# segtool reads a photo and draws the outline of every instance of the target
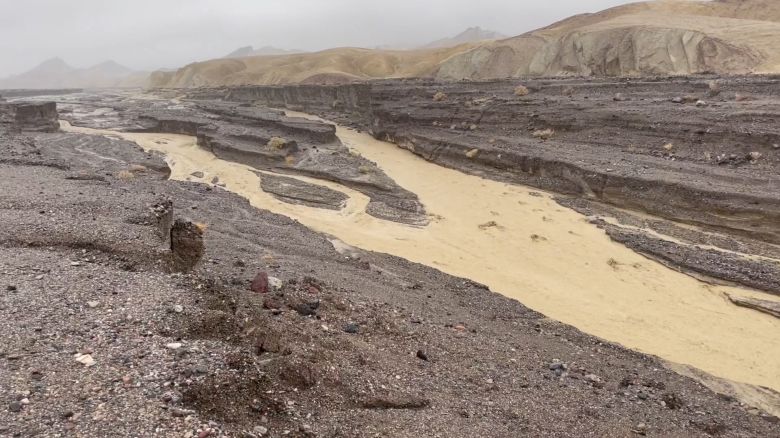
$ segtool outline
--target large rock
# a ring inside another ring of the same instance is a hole
[[[59,116],[56,103],[52,102],[35,103],[31,102],[16,103],[2,104],[13,117],[13,123],[16,129],[25,131],[46,132],[55,132],[59,130]]]
[[[191,222],[179,219],[174,222],[170,232],[170,244],[172,265],[172,269],[177,272],[186,272],[192,270],[202,258],[204,250],[203,237],[203,232],[202,228]]]

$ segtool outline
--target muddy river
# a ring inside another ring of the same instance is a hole
[[[550,195],[535,189],[487,180],[435,165],[391,144],[376,140],[368,135],[340,127],[336,133],[348,147],[374,162],[401,186],[417,194],[432,218],[427,227],[415,227],[377,219],[365,213],[368,197],[338,184],[309,178],[299,178],[346,193],[351,198],[340,212],[283,203],[260,189],[260,176],[254,168],[221,160],[196,145],[195,137],[166,134],[120,133],[73,127],[63,123],[64,130],[93,134],[112,135],[137,142],[143,149],[164,152],[172,169],[171,179],[194,180],[192,172],[204,172],[204,183],[218,176],[226,189],[248,199],[254,206],[288,216],[315,230],[327,233],[350,245],[372,251],[388,253],[488,285],[494,291],[516,299],[532,309],[591,334],[673,362],[689,365],[723,378],[754,385],[760,385],[780,391],[780,319],[732,305],[725,294],[779,301],[775,296],[740,288],[710,285],[659,264],[611,241],[602,230],[589,223],[587,217],[558,205]]]

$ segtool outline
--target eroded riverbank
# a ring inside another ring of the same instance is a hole
[[[365,196],[336,184],[310,180],[350,195],[346,209],[333,211],[283,203],[262,191],[254,168],[217,159],[210,153],[198,148],[193,137],[164,134],[130,134],[65,127],[78,132],[115,135],[138,142],[142,147],[166,153],[174,179],[193,179],[192,172],[203,172],[205,182],[217,176],[226,189],[245,197],[255,206],[292,217],[311,228],[337,237],[347,243],[365,249],[388,253],[437,268],[445,272],[484,283],[493,290],[516,299],[554,319],[568,323],[597,336],[674,362],[685,363],[727,379],[780,389],[780,347],[776,341],[780,320],[731,305],[725,294],[774,299],[763,294],[742,289],[708,285],[649,260],[611,241],[602,231],[587,222],[586,217],[557,205],[550,196],[521,187],[485,180],[432,164],[394,146],[340,127],[336,133],[347,146],[373,161],[401,186],[417,194],[431,216],[431,223],[424,229],[381,220],[365,214]]]

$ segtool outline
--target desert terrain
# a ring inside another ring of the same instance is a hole
[[[146,75],[110,61],[82,70],[56,58],[0,84],[0,221],[0,433],[0,437],[245,437],[780,437],[780,3],[767,0],[668,1],[637,2],[591,14],[579,15],[513,38],[477,28],[412,49],[337,48],[316,52],[245,46],[222,58]]]
[[[344,85],[257,86],[165,91],[83,93],[17,98],[31,103],[6,103],[2,166],[11,186],[3,196],[6,288],[3,331],[12,340],[4,348],[9,407],[0,421],[8,434],[56,433],[215,436],[516,436],[520,434],[555,436],[771,436],[778,431],[778,280],[777,123],[777,78],[755,76],[726,78],[528,80],[520,93],[516,81],[452,83],[420,80]]]

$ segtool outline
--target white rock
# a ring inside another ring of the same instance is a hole
[[[268,284],[270,288],[276,291],[281,290],[283,283],[281,279],[275,277],[269,276],[268,279]]]
[[[98,301],[88,301],[87,303],[88,307],[93,308],[95,308],[99,306],[100,304],[100,302]]]
[[[268,429],[266,427],[262,426],[257,426],[253,428],[253,432],[256,434],[261,437],[266,435],[268,433]]]
[[[175,343],[170,343],[166,344],[166,348],[174,350],[176,350],[182,347],[183,345],[182,343],[174,342]]]
[[[96,362],[92,356],[93,355],[87,354],[76,354],[75,357],[76,361],[88,367],[90,367],[96,364]]]
[[[184,307],[181,305],[177,305],[173,306],[173,311],[176,313],[181,313],[184,311]]]

